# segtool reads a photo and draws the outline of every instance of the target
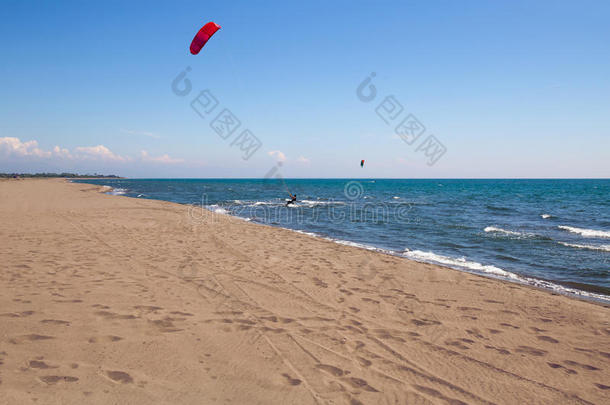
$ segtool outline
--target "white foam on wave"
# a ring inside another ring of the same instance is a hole
[[[396,256],[399,254],[391,250],[384,249],[369,245],[361,243],[345,240],[333,238],[314,233],[301,230],[297,230],[289,229],[297,233],[307,235],[313,237],[320,238],[341,245],[354,247],[367,250],[379,252]]]
[[[402,255],[413,260],[421,262],[446,265],[446,266],[460,270],[464,270],[468,272],[485,273],[512,281],[537,287],[568,295],[574,295],[590,299],[593,299],[605,302],[610,302],[610,297],[605,295],[585,291],[568,287],[548,281],[529,277],[521,276],[502,269],[492,265],[486,265],[468,260],[463,257],[459,258],[448,257],[429,252],[414,250],[413,251],[406,249]]]
[[[564,286],[544,280],[536,279],[527,277],[523,277],[521,281],[529,285],[553,291],[559,293],[567,295],[572,295],[595,300],[606,303],[610,303],[610,296],[595,293]]]
[[[492,265],[485,265],[474,261],[470,261],[463,257],[455,258],[439,255],[432,252],[428,252],[416,250],[410,250],[406,249],[403,253],[404,256],[417,261],[424,262],[429,262],[439,264],[443,264],[452,267],[456,267],[467,270],[491,274],[514,280],[518,280],[520,278],[515,274]]]
[[[567,247],[571,247],[581,249],[593,250],[610,252],[610,245],[591,245],[575,244],[563,242],[557,242],[560,244]]]
[[[497,227],[491,226],[487,226],[489,227],[484,228],[484,231],[488,233],[493,233],[512,236],[516,236],[525,237],[532,236],[531,234],[514,231],[507,230]]]
[[[361,243],[350,241],[339,239],[324,237],[324,239],[328,240],[341,245],[354,247],[371,251],[374,251],[382,253],[397,256],[396,252],[389,250]]]
[[[211,204],[213,205],[206,206],[207,209],[215,213],[222,214],[224,215],[229,214],[229,210],[228,212],[225,208],[223,208],[216,204]]]
[[[610,238],[610,231],[597,230],[591,229],[580,228],[562,225],[557,228],[564,230],[574,233],[579,234],[584,237],[599,238]]]
[[[394,196],[391,198],[396,199],[400,199],[400,197],[398,196]]]
[[[317,237],[320,236],[314,233],[300,230],[299,230],[292,230],[297,233],[306,235],[314,237]]]
[[[329,239],[338,244],[339,244],[347,246],[357,247],[363,249],[369,250],[373,250],[374,251],[379,249],[369,245],[368,245],[350,241],[337,239]]]
[[[252,221],[252,218],[245,217],[233,216],[235,218],[239,220],[246,221],[244,222],[248,222]]]
[[[299,201],[304,204],[306,204],[310,207],[321,205],[345,205],[345,203],[344,202],[336,201],[320,201],[304,200]]]
[[[553,215],[548,214],[541,214],[541,218],[546,219],[553,217],[551,216]]]
[[[521,235],[519,232],[511,231],[496,227],[492,226],[489,226],[484,229],[485,232],[492,232],[501,233],[509,235]]]
[[[128,189],[120,188],[115,188],[108,192],[108,194],[115,195],[122,195],[126,194],[127,190]]]

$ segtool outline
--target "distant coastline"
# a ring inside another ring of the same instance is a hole
[[[76,179],[80,178],[91,179],[97,178],[102,179],[121,179],[124,178],[113,174],[106,175],[100,174],[88,174],[66,173],[0,173],[0,178],[74,178]]]

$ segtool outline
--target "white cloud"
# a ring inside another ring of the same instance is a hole
[[[11,137],[2,137],[0,140],[0,153],[7,156],[20,157],[37,157],[42,158],[51,156],[51,152],[40,149],[37,141],[33,140],[25,142],[21,142],[19,138]]]
[[[82,147],[76,147],[75,151],[82,154],[80,157],[85,158],[89,158],[106,160],[115,161],[125,161],[130,159],[117,155],[111,151],[103,145],[96,145],[98,146]]]
[[[172,158],[167,154],[162,155],[157,157],[150,156],[147,151],[143,150],[141,152],[141,157],[142,161],[147,162],[170,164],[181,163],[185,161],[182,159],[178,159]]]
[[[146,131],[139,131],[135,130],[121,129],[120,131],[123,133],[131,135],[140,135],[150,137],[155,139],[159,139],[161,137],[160,136],[154,133]]]
[[[301,156],[297,158],[297,162],[300,163],[305,164],[309,164],[310,162],[311,161],[307,158],[303,156]]]
[[[54,156],[63,158],[72,159],[73,157],[69,150],[64,148],[60,148],[59,146],[55,146],[53,149],[53,154]]]
[[[272,151],[268,152],[268,155],[275,158],[278,162],[284,162],[286,159],[286,157],[284,153],[278,150],[274,151]]]
[[[39,148],[37,140],[31,140],[23,143],[19,138],[11,137],[0,137],[0,156],[4,156],[23,159],[50,159],[80,161],[90,161],[94,160],[110,162],[132,162],[137,159],[126,156],[119,155],[113,152],[107,147],[103,145],[91,146],[80,146],[75,148],[71,151],[56,145],[52,150],[44,150]],[[159,156],[151,156],[147,151],[143,150],[140,156],[141,162],[147,162],[163,164],[173,164],[185,162],[184,160],[170,157],[167,153]]]

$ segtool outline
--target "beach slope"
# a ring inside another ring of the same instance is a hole
[[[101,187],[58,180],[0,180],[0,404],[160,403],[307,404],[601,404],[610,402],[610,308],[527,287],[359,249],[178,204],[101,194]]]

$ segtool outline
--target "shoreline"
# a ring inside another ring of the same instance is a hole
[[[578,404],[604,403],[609,400],[610,310],[605,306],[536,288],[348,246],[315,237],[306,238],[292,230],[249,223],[238,218],[208,211],[199,222],[193,222],[186,205],[157,200],[125,198],[100,193],[101,186],[65,180],[36,180],[0,183],[1,270],[0,319],[0,389],[5,403],[210,403],[219,402],[275,404],[368,403],[467,403],[472,404],[555,403]]]
[[[355,242],[333,238],[311,232],[307,232],[255,222],[254,224],[275,228],[284,229],[315,238],[325,240],[339,244],[395,257],[416,263],[425,264],[430,264],[448,270],[462,272],[473,275],[532,288],[554,294],[560,294],[566,297],[581,300],[608,307],[610,308],[610,295],[601,293],[606,290],[602,287],[585,284],[571,283],[569,284],[585,286],[586,288],[571,287],[570,285],[564,285],[554,280],[538,278],[520,275],[516,273],[508,272],[517,278],[513,278],[461,268],[453,267],[431,261],[418,260],[407,257],[399,253],[370,245],[366,245]],[[544,284],[549,284],[552,286],[544,286]],[[219,214],[222,215],[231,215],[229,214]],[[127,196],[123,196],[129,198],[134,198]],[[232,216],[236,218],[241,218],[236,216]]]
[[[513,283],[538,289],[554,294],[560,294],[568,297],[587,301],[602,305],[610,305],[610,293],[608,288],[589,284],[570,282],[563,283],[555,280],[523,275],[502,269],[498,269],[509,275],[502,275],[460,267],[457,265],[453,266],[431,260],[419,260],[406,256],[402,253],[366,244],[336,238],[326,235],[284,227],[277,225],[267,224],[237,216],[226,212],[219,213],[202,206],[156,199],[152,198],[146,198],[147,200],[174,203],[183,206],[192,206],[205,209],[217,215],[225,215],[258,225],[267,226],[278,229],[283,229],[310,236],[314,238],[330,241],[342,245],[352,246],[356,248],[367,250],[400,258],[418,263],[430,264],[454,271],[458,271],[506,282]],[[105,185],[101,186],[93,183],[85,183],[87,179],[65,179],[66,181],[81,180],[81,184],[89,184],[101,187],[100,193],[116,196],[121,196],[129,198],[137,198],[124,195],[123,191],[115,193],[116,188]]]

